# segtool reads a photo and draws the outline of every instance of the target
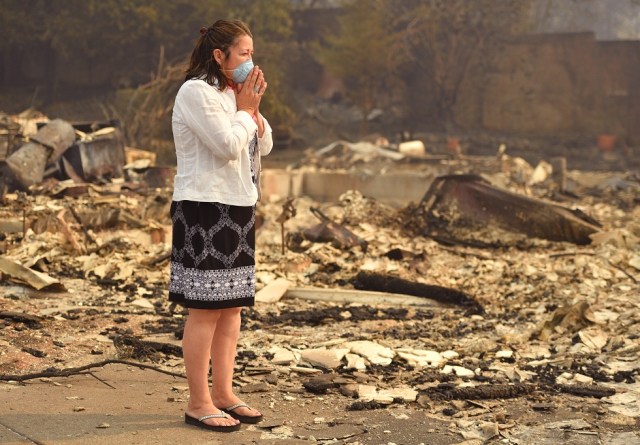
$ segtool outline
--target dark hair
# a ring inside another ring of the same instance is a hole
[[[217,87],[223,91],[227,85],[227,78],[218,64],[213,57],[213,53],[214,49],[219,49],[225,54],[225,58],[229,56],[229,48],[235,44],[238,38],[245,35],[253,37],[247,25],[243,22],[239,20],[217,20],[210,28],[200,28],[200,36],[191,55],[189,65],[186,71],[185,81],[194,78],[203,78],[209,84],[214,86],[217,82]]]

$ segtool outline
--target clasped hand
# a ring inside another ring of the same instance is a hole
[[[249,114],[257,116],[261,99],[267,87],[267,83],[264,78],[262,70],[256,65],[249,74],[244,83],[238,85],[237,89],[235,90],[237,109],[247,111]]]

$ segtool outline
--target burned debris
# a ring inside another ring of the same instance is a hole
[[[335,223],[320,210],[311,206],[309,210],[322,222],[320,224],[307,228],[300,234],[295,233],[290,236],[289,245],[293,250],[297,249],[295,245],[305,240],[307,240],[313,243],[318,242],[327,242],[332,244],[335,248],[347,250],[352,248],[359,247],[365,254],[367,249],[367,242],[359,237],[342,225]]]
[[[407,171],[419,190],[417,199],[397,205],[353,189],[344,190],[330,203],[308,196],[303,188],[289,194],[268,190],[259,206],[257,287],[260,291],[256,306],[243,312],[242,337],[239,344],[237,385],[244,394],[259,393],[275,405],[319,397],[345,399],[351,411],[408,407],[450,423],[454,434],[519,435],[517,418],[497,414],[511,400],[518,400],[529,411],[552,412],[568,400],[585,416],[607,420],[619,415],[636,426],[640,415],[640,322],[637,297],[640,272],[639,177],[633,174],[586,175],[567,169],[559,177],[512,158],[481,157],[405,154],[371,144],[336,144],[313,154],[313,174],[338,174],[336,166],[345,165],[348,174],[369,178],[373,166],[395,175]],[[12,145],[5,163],[5,187],[0,215],[0,274],[2,285],[0,381],[66,376],[114,363],[125,363],[183,377],[179,344],[186,314],[166,301],[170,246],[171,167],[156,166],[152,154],[124,146],[116,123],[70,127],[59,122],[42,126],[30,142]],[[285,179],[288,185],[311,168],[299,166]],[[47,137],[46,129],[60,131],[67,139]],[[430,171],[428,176],[414,176],[416,168]],[[28,169],[22,159],[35,159]]]
[[[60,120],[54,120],[45,125],[23,145],[16,151],[6,158],[6,164],[12,176],[7,180],[25,189],[32,185],[40,183],[44,176],[46,166],[51,162],[57,161],[61,156],[73,143],[75,139],[75,133],[73,127],[67,122]]]
[[[440,205],[450,205],[454,204],[459,213],[481,224],[496,224],[508,230],[524,233],[529,236],[556,241],[563,241],[579,244],[589,244],[591,240],[590,236],[603,228],[597,221],[580,211],[567,209],[555,203],[547,202],[494,187],[481,177],[476,175],[452,175],[435,178],[419,204],[418,208],[430,217],[434,208]]]
[[[4,159],[0,169],[2,173],[2,180],[7,190],[26,190],[31,186],[39,184],[46,178],[54,177],[59,180],[69,179],[78,184],[101,181],[106,182],[113,178],[122,177],[124,164],[124,140],[117,121],[112,121],[93,124],[71,124],[59,118],[48,122],[44,122],[34,135],[24,135],[25,143],[18,147]],[[7,140],[8,152],[12,149]],[[12,137],[11,142],[21,142]]]

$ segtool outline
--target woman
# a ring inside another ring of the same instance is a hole
[[[233,393],[232,383],[237,341],[239,336],[241,307],[254,305],[255,253],[255,205],[258,200],[260,157],[269,153],[273,144],[270,126],[259,111],[261,99],[267,87],[262,71],[252,63],[253,40],[247,25],[239,21],[218,20],[210,28],[203,28],[192,54],[184,83],[177,94],[173,110],[172,124],[177,158],[177,164],[171,213],[173,224],[173,237],[169,299],[189,308],[183,336],[183,351],[190,395],[185,414],[185,423],[216,431],[234,431],[240,429],[240,423],[257,423],[263,417],[258,411],[246,405]],[[212,372],[211,389],[208,384],[208,372],[210,359]]]

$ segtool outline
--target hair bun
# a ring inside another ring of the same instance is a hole
[[[203,35],[209,30],[205,27],[201,27],[199,31],[201,35]]]

